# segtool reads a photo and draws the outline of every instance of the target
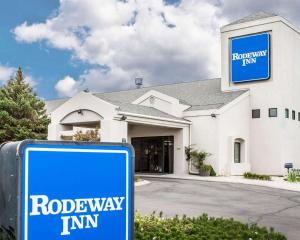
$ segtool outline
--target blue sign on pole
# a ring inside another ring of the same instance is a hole
[[[21,222],[21,240],[46,240],[73,239],[104,240],[133,240],[133,183],[133,152],[130,145],[116,144],[93,144],[41,143],[25,144],[22,150],[22,181]]]
[[[247,82],[251,81],[266,80],[270,78],[270,37],[269,33],[262,33],[260,34],[250,35],[231,39],[230,63],[231,65],[231,81],[234,83]]]

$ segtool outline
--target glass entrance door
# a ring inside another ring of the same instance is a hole
[[[164,136],[162,137],[152,137],[132,138],[131,142],[135,150],[135,168],[136,172],[147,173],[173,173],[174,151],[174,136]]]

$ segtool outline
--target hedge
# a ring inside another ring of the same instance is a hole
[[[181,218],[177,217],[173,218],[167,218],[157,217],[154,215],[148,216],[142,216],[137,213],[135,220],[135,228],[134,239],[138,240],[213,240],[284,240],[288,239],[280,233],[274,232],[273,228],[269,229],[252,224],[250,225],[241,223],[232,219],[228,219],[208,217],[206,214],[196,218],[191,218],[184,216]]]
[[[250,179],[254,179],[261,180],[271,181],[271,176],[267,175],[262,175],[254,173],[249,172],[245,172],[244,174],[244,178]]]
[[[184,216],[180,218],[177,216],[173,218],[164,218],[161,216],[156,216],[153,214],[149,216],[143,216],[137,213],[135,216],[135,226],[134,239],[137,240],[234,240],[286,240],[287,238],[280,233],[274,232],[273,228],[269,229],[252,224],[250,225],[241,223],[232,219],[228,219],[208,217],[205,213],[201,216],[196,218],[192,218]],[[2,237],[0,232],[0,240],[11,240],[15,238]]]

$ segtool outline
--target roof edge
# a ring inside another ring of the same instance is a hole
[[[284,24],[299,34],[300,34],[300,29],[295,25],[285,18],[281,16],[277,15],[273,15],[275,16],[265,17],[267,18],[254,19],[250,21],[243,22],[239,22],[237,21],[231,24],[225,25],[220,28],[220,32],[223,33],[241,29],[248,28],[261,25],[269,24],[273,23],[280,22]]]

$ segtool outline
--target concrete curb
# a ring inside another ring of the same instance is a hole
[[[151,183],[149,182],[151,181],[144,180],[142,180],[138,182],[135,182],[135,187],[143,186]]]
[[[300,192],[300,183],[290,183],[285,181],[281,178],[277,177],[272,177],[272,181],[253,180],[249,179],[245,179],[241,177],[236,176],[230,177],[222,177],[224,176],[216,177],[204,177],[192,175],[183,175],[185,176],[177,175],[147,175],[141,174],[143,175],[138,175],[139,177],[144,178],[170,179],[187,180],[210,182],[232,183],[251,185],[257,186],[266,187],[277,189],[292,191],[296,192]]]

